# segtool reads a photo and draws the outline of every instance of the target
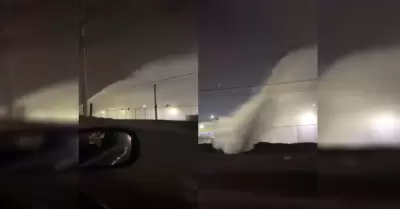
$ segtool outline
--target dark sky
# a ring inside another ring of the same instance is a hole
[[[195,14],[192,1],[137,0],[133,1],[123,0],[88,0],[86,3],[90,16],[86,29],[87,40],[88,84],[89,95],[93,95],[106,86],[127,76],[144,64],[161,59],[174,54],[186,54],[192,52],[196,45]],[[18,96],[31,92],[50,84],[71,79],[78,78],[80,66],[78,48],[78,29],[79,12],[77,0],[17,0],[13,1],[1,1],[1,44],[9,43],[0,50],[1,56],[1,72],[5,74],[6,69],[12,68],[13,76],[18,82],[14,89],[14,93]],[[4,95],[10,91],[2,86],[0,100],[4,99]],[[0,81],[4,84],[7,77],[3,76]],[[3,28],[7,28],[7,33]]]
[[[208,0],[203,6],[203,10],[200,27],[200,64],[199,69],[200,75],[199,84],[201,89],[217,89],[219,84],[221,89],[236,86],[258,85],[269,75],[274,64],[287,52],[308,45],[318,43],[319,57],[319,75],[323,74],[326,66],[335,60],[351,52],[396,44],[399,40],[400,34],[400,1],[392,0],[318,0],[255,0],[251,1],[229,0]],[[253,92],[248,88],[225,91],[208,91],[200,92],[200,112],[204,118],[212,114],[226,115],[248,99]]]
[[[87,28],[88,42],[88,60],[90,95],[114,81],[118,80],[125,77],[143,65],[147,63],[159,60],[171,55],[187,54],[193,52],[196,47],[196,29],[195,14],[193,4],[189,1],[174,0],[174,1],[141,1],[121,1],[120,5],[110,10],[107,4],[102,5],[96,2],[97,10],[101,12],[89,23]]]
[[[250,1],[232,0],[207,0],[202,4],[201,13],[199,39],[199,89],[216,89],[220,83],[220,88],[251,85],[260,85],[270,73],[272,68],[277,61],[289,51],[305,46],[315,44],[317,40],[317,0],[298,1],[288,0],[254,0]],[[251,88],[245,88],[236,90],[222,91],[200,92],[200,116],[203,120],[211,114],[226,115],[243,102],[251,95]]]
[[[288,51],[306,45],[316,43],[317,35],[316,20],[316,7],[317,5],[315,0],[298,1],[278,0],[254,0],[250,1],[230,0],[207,0],[202,6],[200,24],[199,40],[200,58],[200,85],[202,89],[215,88],[219,82],[225,86],[233,86],[258,83],[264,79],[268,74],[268,69],[281,57]]]
[[[1,1],[2,16],[0,40],[3,47],[0,48],[1,71],[2,75],[0,79],[2,86],[0,100],[5,98],[4,96],[12,91],[18,96],[36,90],[42,86],[66,79],[70,79],[77,75],[77,54],[76,35],[76,10],[73,5],[64,1],[60,1],[55,4],[48,4],[37,1],[35,5],[32,0],[18,0],[16,1]],[[10,83],[15,87],[13,88],[4,85]],[[7,72],[14,72],[10,76]]]
[[[90,19],[87,28],[89,95],[93,94],[109,84],[121,79],[130,74],[143,64],[160,59],[171,54],[184,54],[192,52],[198,42],[199,66],[199,89],[215,89],[219,83],[221,88],[260,84],[269,74],[274,64],[289,51],[308,45],[318,43],[319,48],[320,72],[332,61],[353,51],[383,45],[394,45],[400,36],[400,1],[394,0],[255,0],[202,0],[197,3],[187,0],[113,0],[91,0],[87,2],[90,12]],[[77,0],[2,0],[0,7],[0,45],[0,69],[2,73],[11,64],[18,79],[16,94],[21,95],[55,82],[77,78],[79,66],[78,41],[78,24],[79,14]],[[199,93],[200,111],[203,115],[215,114],[226,114],[246,100],[251,93],[251,89],[204,92]],[[0,94],[4,95],[10,90],[1,86]],[[2,75],[0,83],[4,84],[7,78]],[[6,42],[8,39],[9,47],[3,47]],[[4,28],[10,29],[5,32]]]
[[[398,12],[400,8],[400,1],[392,0],[383,0],[379,1],[373,0],[337,0],[333,1],[325,0],[320,2],[319,20],[318,27],[319,31],[318,40],[320,73],[322,73],[326,66],[336,59],[354,51],[360,51],[373,48],[378,48],[388,46],[398,45],[400,40],[400,13]]]

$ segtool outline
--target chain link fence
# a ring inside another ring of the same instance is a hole
[[[123,108],[106,108],[98,111],[93,114],[93,116],[102,118],[121,119],[128,119],[133,120],[131,119],[142,120],[155,120],[156,118],[155,107],[125,107]],[[187,120],[187,117],[191,115],[198,115],[198,105],[189,105],[187,106],[177,106],[161,107],[157,108],[157,118],[161,120],[181,120],[179,121]]]
[[[283,126],[279,127],[274,127],[269,131],[264,134],[259,140],[260,142],[279,143],[317,143],[318,133],[318,128],[316,124],[311,124],[309,125]],[[215,127],[213,122],[208,122],[199,124],[199,129],[198,144],[211,143],[215,136],[214,135]]]

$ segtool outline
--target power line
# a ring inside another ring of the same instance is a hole
[[[303,80],[288,82],[283,82],[270,84],[260,85],[254,85],[240,86],[232,87],[220,88],[206,89],[202,89],[198,91],[202,92],[216,91],[229,90],[238,89],[251,88],[260,87],[276,85],[280,85],[296,83],[312,81],[316,81],[319,79],[306,79],[308,80]]]
[[[164,82],[166,81],[175,79],[184,77],[196,74],[199,72],[191,72],[193,73],[189,73],[177,76],[167,78],[163,79],[150,82],[149,82],[142,84],[141,84],[130,86],[128,87],[139,87],[143,86],[152,85],[158,83]]]
[[[171,80],[175,79],[192,75],[199,73],[197,72],[191,72],[193,73],[189,73],[177,76],[167,78],[159,80],[149,82],[141,84],[129,86],[126,88],[129,88],[129,90],[133,88],[147,86],[152,85],[163,82],[170,80]],[[106,89],[102,89],[102,90],[90,98],[92,99],[94,98],[105,90]],[[118,92],[122,92],[122,91],[123,90],[119,90]],[[125,91],[127,90],[123,91],[124,92],[127,92]],[[131,92],[133,91],[128,91]]]

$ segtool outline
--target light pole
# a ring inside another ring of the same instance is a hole
[[[141,109],[139,108],[134,108],[134,118],[137,119],[137,109]]]
[[[155,120],[158,120],[158,112],[157,101],[157,97],[156,84],[153,85],[154,97],[154,101],[155,115]]]
[[[15,100],[15,94],[14,77],[15,79],[14,70],[15,70],[14,66],[14,62],[12,54],[11,31],[13,29],[10,29],[12,25],[14,19],[12,14],[10,12],[8,16],[6,16],[8,20],[7,19],[8,24],[6,24],[2,27],[0,28],[1,32],[5,34],[5,36],[4,43],[2,40],[0,47],[1,47],[5,56],[4,57],[4,65],[5,63],[4,70],[5,68],[4,78],[5,80],[1,83],[4,83],[3,89],[5,89],[4,93],[6,96],[6,108],[5,112],[6,116],[13,118],[15,115],[15,106],[14,108]],[[7,10],[5,11],[9,11],[11,10]]]
[[[144,109],[145,113],[145,118],[147,121],[147,106],[145,104],[141,107]]]
[[[86,116],[88,115],[88,109],[87,98],[88,100],[87,91],[87,80],[86,57],[85,36],[85,25],[88,21],[88,17],[84,1],[79,5],[80,7],[81,17],[79,25],[79,53],[81,56],[81,67],[79,79],[80,81],[79,88],[80,86],[80,103],[82,104],[83,108],[83,115]]]

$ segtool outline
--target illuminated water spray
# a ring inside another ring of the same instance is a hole
[[[215,148],[223,150],[226,153],[232,154],[252,149],[255,144],[261,141],[265,142],[276,143],[316,142],[317,120],[316,97],[317,77],[317,51],[316,46],[296,51],[290,53],[278,62],[260,93],[251,98],[228,118],[223,118],[216,123],[215,138],[212,143]]]
[[[302,49],[291,53],[279,61],[268,80],[266,85],[259,94],[253,97],[229,117],[218,122],[213,146],[230,154],[251,150],[256,142],[284,143],[317,142],[319,147],[356,147],[400,147],[400,94],[398,81],[400,81],[400,47],[384,48],[352,53],[337,60],[326,69],[324,74],[318,78],[317,73],[317,60],[318,54],[316,48]]]

